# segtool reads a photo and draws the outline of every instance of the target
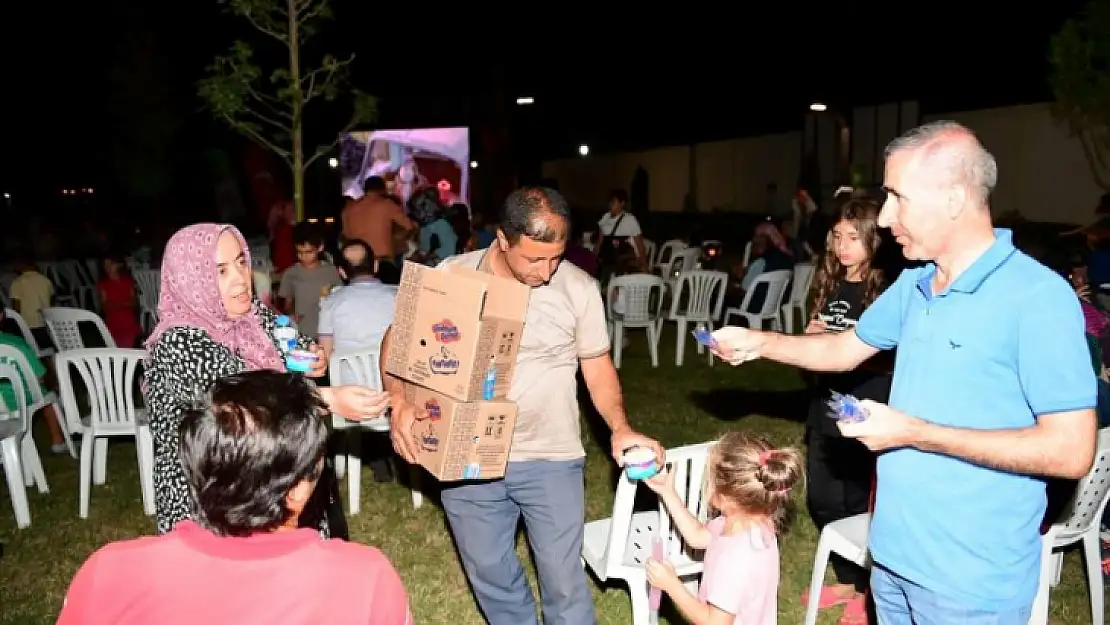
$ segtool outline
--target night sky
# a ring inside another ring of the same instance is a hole
[[[332,0],[335,17],[315,49],[357,53],[355,85],[384,99],[381,127],[478,125],[496,117],[492,110],[500,101],[529,157],[570,156],[583,141],[597,152],[716,139],[797,127],[809,102],[817,100],[844,107],[904,98],[920,99],[926,112],[1049,100],[1046,78],[1048,36],[1082,4],[1073,0],[1015,2],[965,2],[583,3],[518,3],[508,14],[489,3],[455,3],[445,10],[436,3],[401,3],[403,10],[364,0]],[[159,119],[163,107],[182,123],[182,151],[235,141],[200,110],[194,86],[206,63],[235,37],[251,34],[245,23],[221,13],[215,0],[164,3],[108,0],[101,2],[58,2],[5,9],[2,31],[5,90],[0,135],[0,182],[28,185],[91,184],[105,175],[103,144],[136,118]],[[537,98],[535,107],[516,108],[512,100],[523,93]],[[753,10],[755,3],[775,8]]]

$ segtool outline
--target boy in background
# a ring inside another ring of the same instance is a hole
[[[316,339],[319,317],[320,301],[329,294],[333,288],[343,284],[336,268],[329,263],[319,260],[324,248],[323,234],[313,224],[301,223],[294,227],[294,242],[298,262],[283,274],[278,294],[279,298],[279,309],[295,318],[300,332],[306,336]]]
[[[40,350],[53,346],[48,333],[41,313],[43,309],[51,306],[54,295],[54,286],[48,278],[38,271],[29,256],[22,254],[14,261],[14,267],[19,276],[11,283],[10,292],[13,308],[24,320],[30,329]]]

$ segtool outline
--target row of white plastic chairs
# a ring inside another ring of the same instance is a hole
[[[92,310],[98,309],[99,303],[96,293],[96,282],[99,275],[99,268],[96,260],[88,259],[84,261],[69,259],[67,260],[43,262],[37,263],[38,270],[51,281],[55,290],[55,299],[59,304],[76,306]],[[12,284],[18,276],[11,267],[0,267],[0,300],[6,308],[11,308],[10,288]]]
[[[727,289],[728,274],[720,271],[682,270],[670,281],[658,276],[647,274],[634,274],[615,277],[610,281],[606,295],[614,362],[617,367],[621,366],[625,329],[646,329],[652,367],[658,367],[658,343],[664,321],[674,321],[677,326],[675,360],[676,366],[683,366],[685,344],[692,326],[703,325],[711,331],[721,314]],[[726,325],[732,317],[740,316],[748,327],[764,328],[768,323],[773,330],[795,332],[795,311],[800,311],[800,319],[805,322],[807,299],[814,273],[814,264],[798,263],[791,272],[787,270],[767,272],[757,277],[745,294],[741,305],[725,310],[723,320]],[[764,298],[758,310],[753,310],[753,297],[758,292],[764,292]],[[789,299],[782,303],[788,285],[792,285]],[[670,309],[664,313],[663,307],[669,293]],[[714,357],[709,353],[709,364],[713,365]],[[700,355],[704,350],[699,343],[697,350]]]
[[[107,348],[60,350],[54,358],[61,398],[61,407],[54,393],[43,393],[29,364],[19,351],[0,345],[0,378],[16,375],[12,387],[18,406],[4,406],[6,418],[0,420],[0,432],[6,432],[14,440],[4,439],[4,467],[18,527],[30,526],[31,518],[25,490],[16,486],[37,486],[42,494],[49,491],[39,455],[31,435],[30,418],[44,406],[53,405],[73,454],[71,435],[81,433],[79,489],[79,517],[87,518],[92,484],[103,484],[106,480],[106,463],[109,437],[132,436],[136,437],[142,500],[145,514],[154,514],[153,473],[153,447],[146,411],[138,402],[137,372],[145,355],[143,350]],[[88,397],[89,411],[85,415],[81,412],[73,379],[75,370]],[[30,392],[32,403],[25,403],[24,392]],[[20,370],[29,383],[25,388],[19,375]],[[18,448],[21,454],[11,453]]]
[[[153,452],[146,409],[134,401],[138,397],[137,380],[144,351],[117,348],[103,321],[95,313],[74,308],[50,308],[43,311],[49,335],[59,351],[55,361],[62,398],[61,405],[54,393],[43,394],[37,384],[32,386],[32,404],[26,408],[29,417],[45,406],[53,405],[60,417],[60,423],[71,455],[79,457],[71,441],[74,432],[83,434],[80,454],[81,466],[79,512],[81,518],[87,518],[91,483],[103,484],[106,453],[106,436],[136,436],[144,506],[146,514],[153,514],[152,468]],[[359,512],[361,475],[358,446],[361,430],[388,431],[388,419],[378,419],[356,423],[337,416],[333,418],[333,428],[344,431],[348,450],[336,455],[337,474],[348,473],[349,508],[351,515]],[[370,350],[333,354],[330,364],[332,384],[359,384],[377,390],[382,388],[378,366],[380,345]],[[79,372],[90,399],[92,413],[80,417],[68,366],[73,365]],[[53,351],[40,349],[25,322],[14,310],[7,310],[6,314],[15,321],[28,343],[44,357],[52,355]],[[80,331],[81,323],[92,324],[106,348],[87,348]],[[410,477],[414,507],[421,507],[423,498],[419,488],[418,473],[414,468]],[[13,499],[18,517],[30,522],[26,509]],[[36,452],[26,463],[27,468],[42,467]],[[43,492],[47,491],[45,476],[34,480]],[[25,360],[23,366],[28,380],[35,378]],[[4,362],[5,353],[0,350],[0,362]],[[29,428],[23,431],[29,439]]]
[[[135,403],[138,391],[136,373],[145,353],[141,350],[118,349],[104,322],[95,312],[77,308],[54,307],[43,309],[42,314],[54,348],[44,348],[39,345],[22,317],[15,310],[5,309],[5,315],[15,323],[26,342],[34,348],[41,358],[53,357],[61,400],[52,392],[43,393],[37,382],[26,386],[33,401],[17,410],[26,412],[27,421],[46,406],[53,406],[71,456],[80,459],[79,494],[79,516],[87,518],[92,483],[103,484],[106,477],[107,436],[136,436],[144,510],[153,515],[154,508],[152,475],[153,447],[144,409]],[[0,353],[0,362],[15,362],[28,381],[37,379],[30,366],[18,351],[8,348]],[[82,416],[72,380],[72,370],[77,371],[89,400],[90,412]],[[105,348],[87,349],[80,330],[81,323],[89,323],[97,332]],[[28,477],[35,467],[41,474],[41,464],[34,444],[25,440],[23,444]],[[23,510],[13,491],[13,504],[17,510],[17,523],[22,527],[31,522],[24,500]],[[34,478],[41,492],[48,492],[44,475]],[[74,433],[82,434],[80,454],[73,445]],[[10,484],[17,470],[6,470]],[[30,429],[26,428],[21,435],[30,440]],[[23,414],[17,412],[15,419],[23,420]],[[10,419],[14,409],[7,406]]]

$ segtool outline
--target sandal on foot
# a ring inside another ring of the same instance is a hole
[[[818,609],[824,609],[848,603],[851,599],[853,595],[840,595],[835,592],[834,587],[825,585],[821,589],[818,604]],[[802,595],[802,604],[807,606],[809,597],[807,589]]]
[[[866,600],[863,595],[858,595],[845,603],[844,611],[841,617],[838,621],[838,625],[868,625],[869,622],[867,613]]]

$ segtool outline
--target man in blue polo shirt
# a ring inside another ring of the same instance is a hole
[[[953,122],[934,122],[912,130],[889,145],[886,151],[885,200],[879,222],[892,231],[908,259],[928,262],[908,270],[864,313],[853,331],[836,334],[791,336],[728,327],[715,332],[721,356],[736,364],[760,357],[819,371],[849,371],[880,350],[898,349],[889,405],[863,402],[870,416],[860,424],[841,424],[841,431],[879,452],[877,500],[871,528],[872,590],[881,624],[983,623],[1024,625],[1030,618],[1040,564],[1039,526],[1046,509],[1045,485],[1033,475],[1079,479],[1090,469],[1096,441],[1096,380],[1089,363],[1081,311],[1075,294],[1063,279],[1013,247],[1009,231],[992,229],[988,200],[997,178],[997,163],[969,130]]]

